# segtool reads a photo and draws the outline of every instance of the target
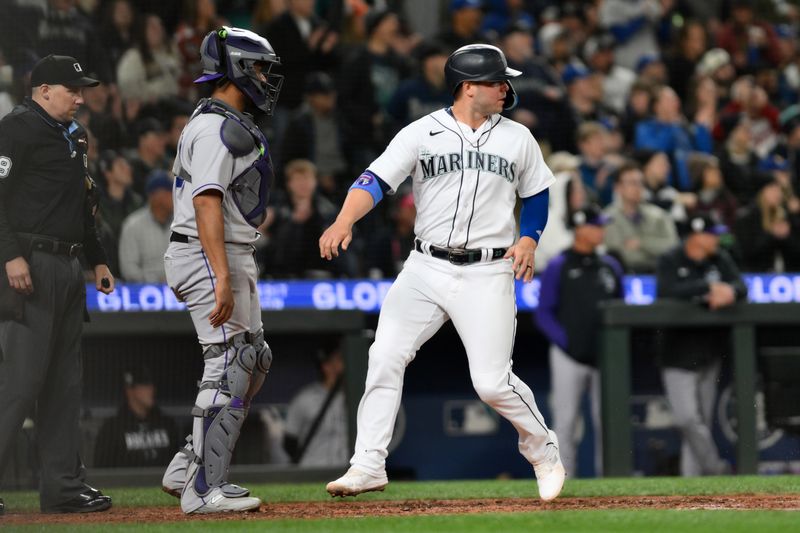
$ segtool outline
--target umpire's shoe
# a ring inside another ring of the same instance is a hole
[[[362,493],[373,491],[383,491],[388,483],[388,479],[384,470],[380,475],[375,475],[364,472],[352,466],[344,475],[336,480],[329,483],[326,487],[327,492],[333,497],[338,496],[355,496]]]
[[[562,463],[558,449],[558,440],[556,434],[552,430],[548,430],[554,449],[550,456],[546,460],[539,464],[533,466],[537,481],[540,497],[544,501],[550,501],[555,499],[560,493],[563,487],[566,475],[565,469]]]
[[[85,492],[70,500],[61,504],[41,510],[45,513],[83,513],[105,511],[112,507],[112,500],[110,496],[103,495],[101,492],[93,488],[89,488]]]

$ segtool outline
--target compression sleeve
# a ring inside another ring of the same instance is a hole
[[[525,236],[533,238],[537,243],[546,225],[548,217],[549,197],[549,189],[546,189],[530,197],[522,199],[523,204],[520,219],[520,236]]]
[[[351,186],[350,189],[362,189],[370,193],[373,198],[373,207],[379,203],[383,197],[385,192],[389,190],[389,186],[375,174],[369,170],[365,170],[355,181]]]

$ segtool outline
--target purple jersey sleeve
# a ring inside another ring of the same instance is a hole
[[[557,316],[559,299],[561,272],[566,259],[566,254],[562,253],[553,259],[548,265],[544,272],[540,281],[540,292],[538,305],[535,315],[536,324],[549,341],[566,351],[567,345],[567,336],[565,330],[558,320]]]

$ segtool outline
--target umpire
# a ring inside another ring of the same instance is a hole
[[[61,513],[100,511],[111,508],[111,499],[85,483],[86,473],[79,454],[79,411],[81,399],[81,339],[85,309],[85,284],[78,256],[82,251],[94,271],[97,289],[107,294],[114,290],[114,282],[94,226],[93,183],[87,173],[87,132],[72,118],[83,101],[82,88],[95,86],[99,82],[84,75],[81,65],[72,57],[49,55],[35,65],[31,75],[32,96],[0,121],[0,256],[8,281],[0,284],[0,397],[5,405],[0,410],[0,471],[7,461],[26,415],[35,411],[40,479],[40,505],[42,512]]]

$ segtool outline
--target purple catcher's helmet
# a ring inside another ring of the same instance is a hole
[[[207,82],[225,77],[250,98],[257,108],[269,115],[272,114],[285,77],[270,72],[273,65],[280,65],[280,59],[268,41],[264,38],[251,31],[238,28],[223,27],[219,30],[208,32],[201,45],[200,52],[203,74],[195,83]],[[260,79],[254,67],[257,62],[262,62],[262,73],[266,78],[266,82]]]

